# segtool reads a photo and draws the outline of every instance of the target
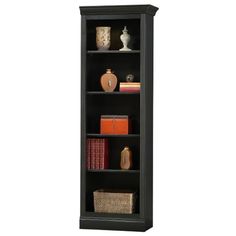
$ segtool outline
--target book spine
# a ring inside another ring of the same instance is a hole
[[[87,157],[86,161],[87,169],[90,169],[91,167],[91,140],[89,139],[87,139]]]
[[[130,82],[132,83],[126,82],[120,82],[120,86],[125,86],[123,85],[128,86],[139,86],[142,84],[139,82]]]
[[[104,139],[101,139],[100,142],[100,169],[104,169]]]
[[[91,161],[90,160],[91,163],[90,169],[91,167],[91,169],[95,169],[95,140],[93,139],[91,139],[90,144],[91,142],[90,147],[90,153],[91,153],[90,157]]]
[[[109,165],[108,164],[108,139],[102,139],[100,145],[100,169],[107,169]]]
[[[119,88],[120,86],[120,88],[123,87],[137,88],[140,88],[142,86],[140,85],[132,85],[124,84],[126,85],[120,84]]]
[[[104,151],[105,149],[104,154],[104,169],[108,169],[109,167],[109,152],[108,154],[109,150],[108,143],[108,139],[105,139],[104,142]]]
[[[99,162],[100,158],[100,149],[99,151],[100,147],[100,139],[96,139],[95,142],[95,151],[96,149],[95,154],[95,169],[100,169],[100,165],[99,167],[100,164],[100,160]]]
[[[120,92],[140,92],[140,88],[120,88]]]
[[[122,87],[126,88],[124,87],[133,88],[140,88],[142,86],[138,85],[120,85],[120,89]]]

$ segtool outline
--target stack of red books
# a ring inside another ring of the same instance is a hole
[[[107,169],[109,164],[108,153],[108,139],[104,138],[100,139],[92,138],[88,138],[87,141],[87,169]]]
[[[120,92],[140,92],[140,82],[120,82]]]

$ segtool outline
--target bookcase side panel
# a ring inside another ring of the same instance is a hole
[[[81,136],[80,134],[81,142],[81,178],[80,183],[81,193],[80,206],[81,216],[85,214],[86,196],[86,17],[82,15],[81,20],[81,122]]]
[[[140,184],[141,194],[141,205],[140,207],[147,226],[148,228],[152,227],[153,211],[153,16],[145,14],[142,14],[141,21],[141,63],[141,76],[142,86],[140,107],[140,111],[142,111],[140,115],[141,131],[141,138],[140,151],[141,155],[140,159],[141,173],[141,180]]]

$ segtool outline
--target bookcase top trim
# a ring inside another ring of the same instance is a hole
[[[148,14],[154,16],[158,8],[152,5],[116,5],[112,6],[80,6],[80,11],[81,15],[106,15],[127,14]]]

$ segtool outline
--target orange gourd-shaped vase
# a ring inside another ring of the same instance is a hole
[[[132,152],[129,148],[129,147],[126,146],[122,151],[121,154],[120,167],[122,168],[120,169],[127,170],[131,169],[133,164],[132,161]]]

